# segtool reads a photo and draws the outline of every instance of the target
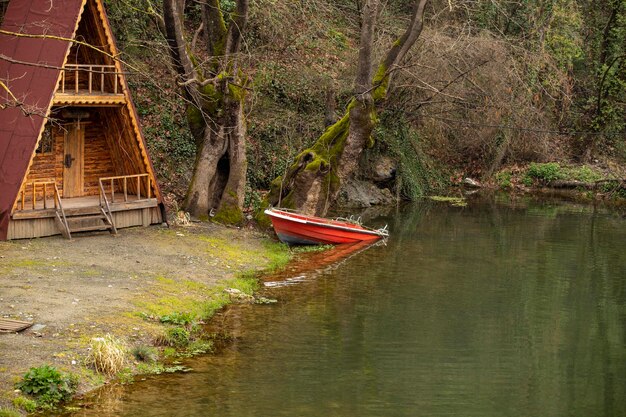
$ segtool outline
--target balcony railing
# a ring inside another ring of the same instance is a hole
[[[64,94],[122,94],[122,91],[117,71],[115,65],[68,64],[66,64],[62,73],[60,92]]]
[[[152,186],[150,176],[147,174],[139,174],[120,176],[99,178],[100,200],[100,205],[106,205],[116,202],[116,189],[118,196],[123,197],[123,202],[129,202],[129,197],[134,201],[144,200],[153,198],[152,193]]]

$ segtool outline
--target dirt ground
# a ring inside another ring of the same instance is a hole
[[[252,230],[228,228],[210,224],[196,224],[189,227],[168,228],[157,226],[120,230],[116,237],[106,233],[76,235],[71,241],[58,237],[0,242],[0,317],[35,322],[31,328],[19,333],[0,333],[0,407],[10,405],[16,381],[31,367],[47,363],[80,376],[83,391],[103,382],[101,378],[84,366],[89,339],[110,333],[122,337],[128,344],[149,342],[158,330],[159,324],[141,317],[141,313],[155,300],[169,296],[178,297],[181,285],[189,291],[203,291],[232,279],[238,272],[264,269],[272,260],[272,251],[276,251],[276,245],[266,236]],[[176,287],[176,293],[170,293]]]

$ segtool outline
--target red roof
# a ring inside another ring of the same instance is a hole
[[[70,45],[69,41],[43,37],[31,38],[0,33],[0,79],[18,99],[21,105],[17,108],[13,99],[0,87],[0,105],[9,105],[0,111],[0,240],[5,240],[8,232],[8,223],[12,207],[20,188],[51,104],[59,74]],[[83,0],[12,0],[7,9],[2,26],[2,30],[21,34],[42,35],[65,38],[73,38],[82,7]]]

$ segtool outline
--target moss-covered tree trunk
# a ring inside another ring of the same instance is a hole
[[[246,167],[245,145],[246,127],[244,113],[246,78],[238,68],[236,57],[240,50],[242,33],[246,25],[248,12],[248,0],[238,0],[235,10],[230,13],[230,19],[227,25],[219,0],[208,0],[201,3],[203,22],[191,43],[186,41],[184,30],[185,0],[164,0],[164,21],[173,63],[178,73],[178,82],[187,100],[187,113],[188,123],[196,142],[196,158],[192,177],[183,207],[195,218],[207,219],[211,210],[215,210],[215,220],[231,223],[241,222],[245,189]],[[204,33],[207,59],[197,59],[193,53],[199,33]]]
[[[341,187],[355,172],[362,151],[373,144],[372,134],[377,122],[377,107],[385,101],[393,72],[419,37],[423,26],[423,17],[427,0],[416,0],[410,25],[400,38],[394,43],[378,67],[376,72],[372,77],[372,59],[373,37],[379,5],[379,0],[367,0],[363,7],[359,55],[355,85],[355,95],[348,106],[343,117],[324,132],[312,147],[298,154],[284,176],[273,180],[266,204],[296,209],[309,214],[324,215],[336,199]]]

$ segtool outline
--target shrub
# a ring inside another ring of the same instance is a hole
[[[90,343],[91,350],[86,362],[95,368],[97,372],[112,376],[117,374],[124,368],[126,361],[126,354],[127,350],[124,344],[113,336],[109,334],[103,337],[93,338]]]
[[[157,361],[158,357],[158,352],[156,348],[142,345],[135,347],[132,351],[132,355],[139,361],[149,363],[153,363]]]
[[[591,168],[587,166],[583,165],[583,166],[576,168],[567,169],[566,172],[567,177],[575,180],[583,182],[590,183],[600,180],[603,176],[598,173]]]
[[[78,378],[73,375],[60,372],[54,367],[46,364],[39,367],[31,368],[24,376],[21,381],[16,384],[16,388],[21,390],[25,394],[33,396],[36,400],[38,408],[53,408],[60,402],[70,399],[74,393],[78,384]],[[25,402],[23,405],[28,406]]]
[[[512,186],[512,173],[509,171],[502,171],[498,173],[497,173],[495,177],[497,183],[500,188],[511,188]]]
[[[563,173],[561,168],[558,163],[531,163],[528,168],[526,175],[526,177],[536,180],[540,182],[545,183],[563,178]]]

